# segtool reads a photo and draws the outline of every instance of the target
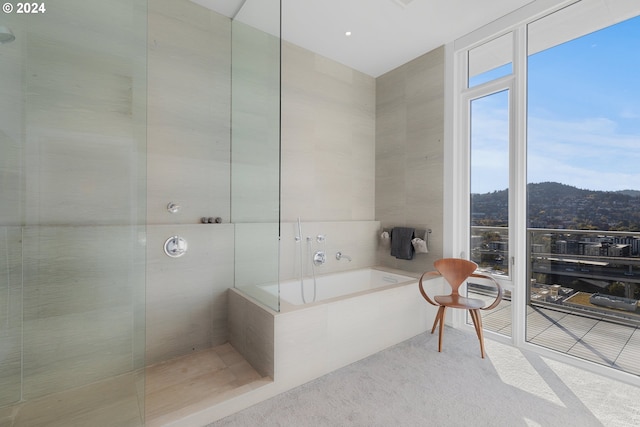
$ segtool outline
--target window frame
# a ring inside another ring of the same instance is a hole
[[[517,204],[513,200],[520,192],[516,190],[518,184],[516,167],[517,161],[516,157],[520,151],[518,147],[523,141],[522,125],[517,122],[521,106],[518,106],[517,87],[518,77],[522,69],[516,62],[522,43],[521,30],[511,29],[481,43],[489,42],[510,33],[513,37],[512,74],[468,88],[468,51],[479,45],[475,45],[458,53],[458,63],[461,69],[458,84],[461,89],[459,93],[459,107],[458,112],[460,141],[464,146],[459,155],[461,173],[464,178],[455,190],[461,192],[457,199],[465,201],[457,205],[456,210],[465,214],[458,217],[459,224],[464,224],[465,233],[464,240],[459,242],[461,258],[465,253],[470,255],[471,205],[470,201],[471,133],[471,107],[472,101],[504,91],[508,91],[509,119],[509,173],[508,196],[509,236],[508,240],[509,250],[509,276],[492,275],[504,289],[510,291],[513,299],[523,292],[513,284],[520,282],[517,278],[526,273],[526,269],[518,268],[521,262],[516,262],[518,254],[515,253],[522,238],[517,236],[520,225],[517,212]],[[499,339],[517,343],[523,336],[514,332],[521,329],[516,316],[521,314],[512,308],[512,333],[510,337],[484,330],[486,334],[496,335]],[[454,319],[454,325],[466,324],[466,318],[463,313]],[[512,306],[517,303],[514,299]]]
[[[638,378],[630,374],[561,353],[525,341],[527,261],[527,217],[526,213],[527,165],[527,27],[530,23],[576,3],[582,0],[540,0],[526,5],[514,12],[447,45],[445,95],[451,97],[451,101],[445,105],[445,216],[444,231],[452,240],[443,247],[445,256],[458,256],[467,259],[470,248],[470,148],[469,144],[470,128],[469,108],[471,99],[510,87],[510,126],[513,130],[510,148],[509,215],[509,251],[515,262],[511,264],[512,298],[512,336],[508,338],[487,332],[492,338],[535,353],[576,366],[589,371],[625,382],[632,382]],[[468,50],[502,35],[507,32],[513,32],[513,75],[468,88]],[[465,314],[453,312],[453,327],[472,327],[465,325]]]

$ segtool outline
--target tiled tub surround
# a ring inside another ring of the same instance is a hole
[[[291,309],[290,304],[295,306],[322,302],[348,296],[353,296],[392,285],[415,281],[415,278],[374,268],[357,269],[334,274],[318,275],[314,277],[306,277],[302,280],[291,280],[277,284],[257,285],[261,290],[273,295],[279,295],[283,312]]]
[[[236,289],[229,290],[229,317],[230,343],[257,369],[271,369],[274,381],[269,385],[219,407],[208,416],[221,418],[245,406],[275,395],[333,371],[426,331],[435,315],[435,308],[425,303],[419,294],[416,274],[414,280],[307,305],[282,304],[280,312],[272,311]],[[258,367],[253,361],[261,361],[272,366]],[[406,273],[397,270],[383,269],[390,272],[401,274]]]

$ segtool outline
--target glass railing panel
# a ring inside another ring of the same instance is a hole
[[[481,310],[482,321],[484,330],[493,332],[510,337],[512,333],[512,323],[511,294],[509,291],[504,291],[502,299],[496,307],[490,310]],[[486,307],[493,303],[497,295],[497,290],[492,286],[474,281],[467,283],[467,297],[484,301]],[[472,321],[467,313],[467,323],[472,325]]]
[[[508,263],[509,255],[508,237],[509,239],[509,231],[507,227],[485,227],[475,226],[471,228],[471,238],[470,242],[471,254],[471,260],[478,264],[480,271],[494,275],[505,276],[509,275]]]
[[[640,258],[638,248],[640,233],[596,230],[538,229],[528,229],[529,261],[527,291],[526,340],[534,344],[627,372],[635,374],[640,373],[640,367],[629,361],[636,358],[637,348],[633,338],[640,323],[640,311],[638,304],[640,285]]]
[[[592,230],[529,229],[529,248],[530,252],[527,303],[542,306],[550,306],[631,325],[640,324],[640,310],[637,303],[640,298],[640,233]]]

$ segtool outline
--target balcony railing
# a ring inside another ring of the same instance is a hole
[[[528,232],[528,273],[527,294],[529,303],[552,304],[634,321],[640,321],[640,312],[636,304],[640,298],[640,232],[529,228]],[[483,227],[473,226],[471,235],[471,258],[483,270],[496,275],[509,275],[508,227]]]
[[[503,227],[473,226],[471,229],[471,260],[477,263],[480,268],[493,274],[504,275],[509,275],[509,263],[508,238],[509,228]]]
[[[637,356],[640,352],[640,310],[637,305],[640,294],[640,232],[628,232],[531,228],[527,230],[528,259],[526,292],[528,305],[526,324],[526,341],[640,376],[640,366],[637,362]],[[472,259],[486,272],[498,275],[508,274],[508,247],[508,229],[499,227],[472,227]],[[503,301],[496,309],[482,315],[485,329],[511,336],[511,301],[508,292]],[[480,285],[469,284],[468,292],[477,298],[493,299],[494,293]],[[515,283],[515,288],[520,289],[521,284]]]
[[[529,269],[528,295],[530,303],[549,304],[578,311],[586,315],[593,314],[610,320],[627,324],[640,325],[640,311],[637,306],[640,295],[640,233],[611,231],[590,230],[528,229]]]

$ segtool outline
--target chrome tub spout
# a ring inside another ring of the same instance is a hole
[[[350,256],[346,255],[341,252],[337,252],[336,254],[336,258],[337,260],[346,259],[350,262],[352,261],[352,258]]]

